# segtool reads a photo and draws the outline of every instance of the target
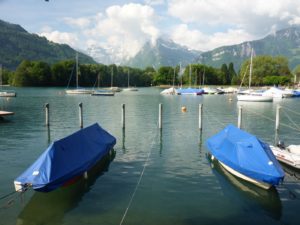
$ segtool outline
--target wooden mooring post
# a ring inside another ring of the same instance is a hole
[[[238,128],[241,128],[242,120],[242,106],[239,106],[238,115]]]
[[[125,104],[122,104],[122,115],[121,120],[122,128],[125,129]]]
[[[79,104],[79,120],[80,128],[83,128],[83,118],[82,105],[84,104],[80,103]]]
[[[162,105],[160,102],[159,107],[159,118],[158,123],[159,129],[162,129],[162,112],[163,108],[162,110]]]
[[[203,105],[201,104],[199,104],[199,129],[202,130],[202,113]]]
[[[49,119],[49,105],[47,102],[45,105],[45,125],[49,127],[50,126]]]
[[[280,130],[279,129],[280,121],[280,112],[281,106],[279,105],[277,105],[276,112],[276,119],[275,123],[276,131]]]

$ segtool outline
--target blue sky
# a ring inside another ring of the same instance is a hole
[[[146,41],[150,41],[154,43],[157,38],[162,36],[170,39],[179,44],[195,50],[206,51],[225,45],[230,45],[261,38],[279,29],[300,24],[300,1],[290,0],[183,0],[76,0],[49,0],[49,2],[42,0],[0,0],[0,19],[13,23],[19,24],[29,32],[39,34],[55,42],[68,44],[77,49],[85,50],[92,46],[102,47],[112,54],[130,57],[137,53]]]

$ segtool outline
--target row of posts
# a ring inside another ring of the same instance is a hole
[[[276,111],[276,115],[275,128],[278,132],[279,129],[280,121],[280,112],[281,106],[279,105],[277,105]],[[82,110],[83,104],[81,103],[79,103],[79,122],[80,128],[83,128],[83,108]],[[159,114],[158,125],[159,129],[162,129],[162,121],[163,109],[163,105],[161,104],[159,104]],[[45,105],[45,112],[46,122],[46,126],[50,126],[49,119],[49,105],[47,102]],[[199,113],[198,122],[199,120],[198,126],[201,131],[202,129],[202,104],[199,104]],[[238,128],[241,128],[242,122],[242,106],[239,106],[238,111]],[[122,112],[121,123],[123,130],[125,127],[125,104],[122,104]]]

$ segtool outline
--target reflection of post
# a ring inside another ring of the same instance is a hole
[[[200,130],[199,143],[199,151],[201,154],[202,150],[202,129]]]
[[[242,106],[239,106],[238,117],[238,128],[241,128],[242,118]]]
[[[126,151],[125,142],[125,128],[123,128],[122,131],[122,149],[124,153]]]
[[[79,103],[79,118],[80,128],[83,128],[83,122],[82,107],[82,103]]]
[[[275,130],[275,134],[274,143],[275,147],[278,143],[279,141],[279,135],[277,130]]]
[[[48,134],[48,144],[50,144],[51,140],[50,129],[49,125],[47,128]]]
[[[159,139],[159,152],[161,156],[162,154],[163,149],[163,145],[162,142],[163,144],[162,130],[161,128],[160,130],[159,133],[160,131],[159,136],[160,134]]]
[[[122,128],[125,129],[125,104],[122,104],[122,119],[121,117]]]
[[[45,105],[45,112],[46,126],[48,126],[48,128],[50,124],[49,123],[49,105],[47,102]]]

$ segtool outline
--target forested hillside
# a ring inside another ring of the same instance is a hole
[[[38,36],[39,35],[29,33],[19,25],[11,24],[4,21],[0,20],[0,64],[2,64],[4,68],[7,68],[13,70],[24,60],[36,60],[46,62],[50,64],[63,60],[74,59],[76,51],[69,46],[62,44],[58,44],[48,41],[46,38]],[[96,63],[92,58],[86,55],[79,53],[80,58],[82,63]]]

